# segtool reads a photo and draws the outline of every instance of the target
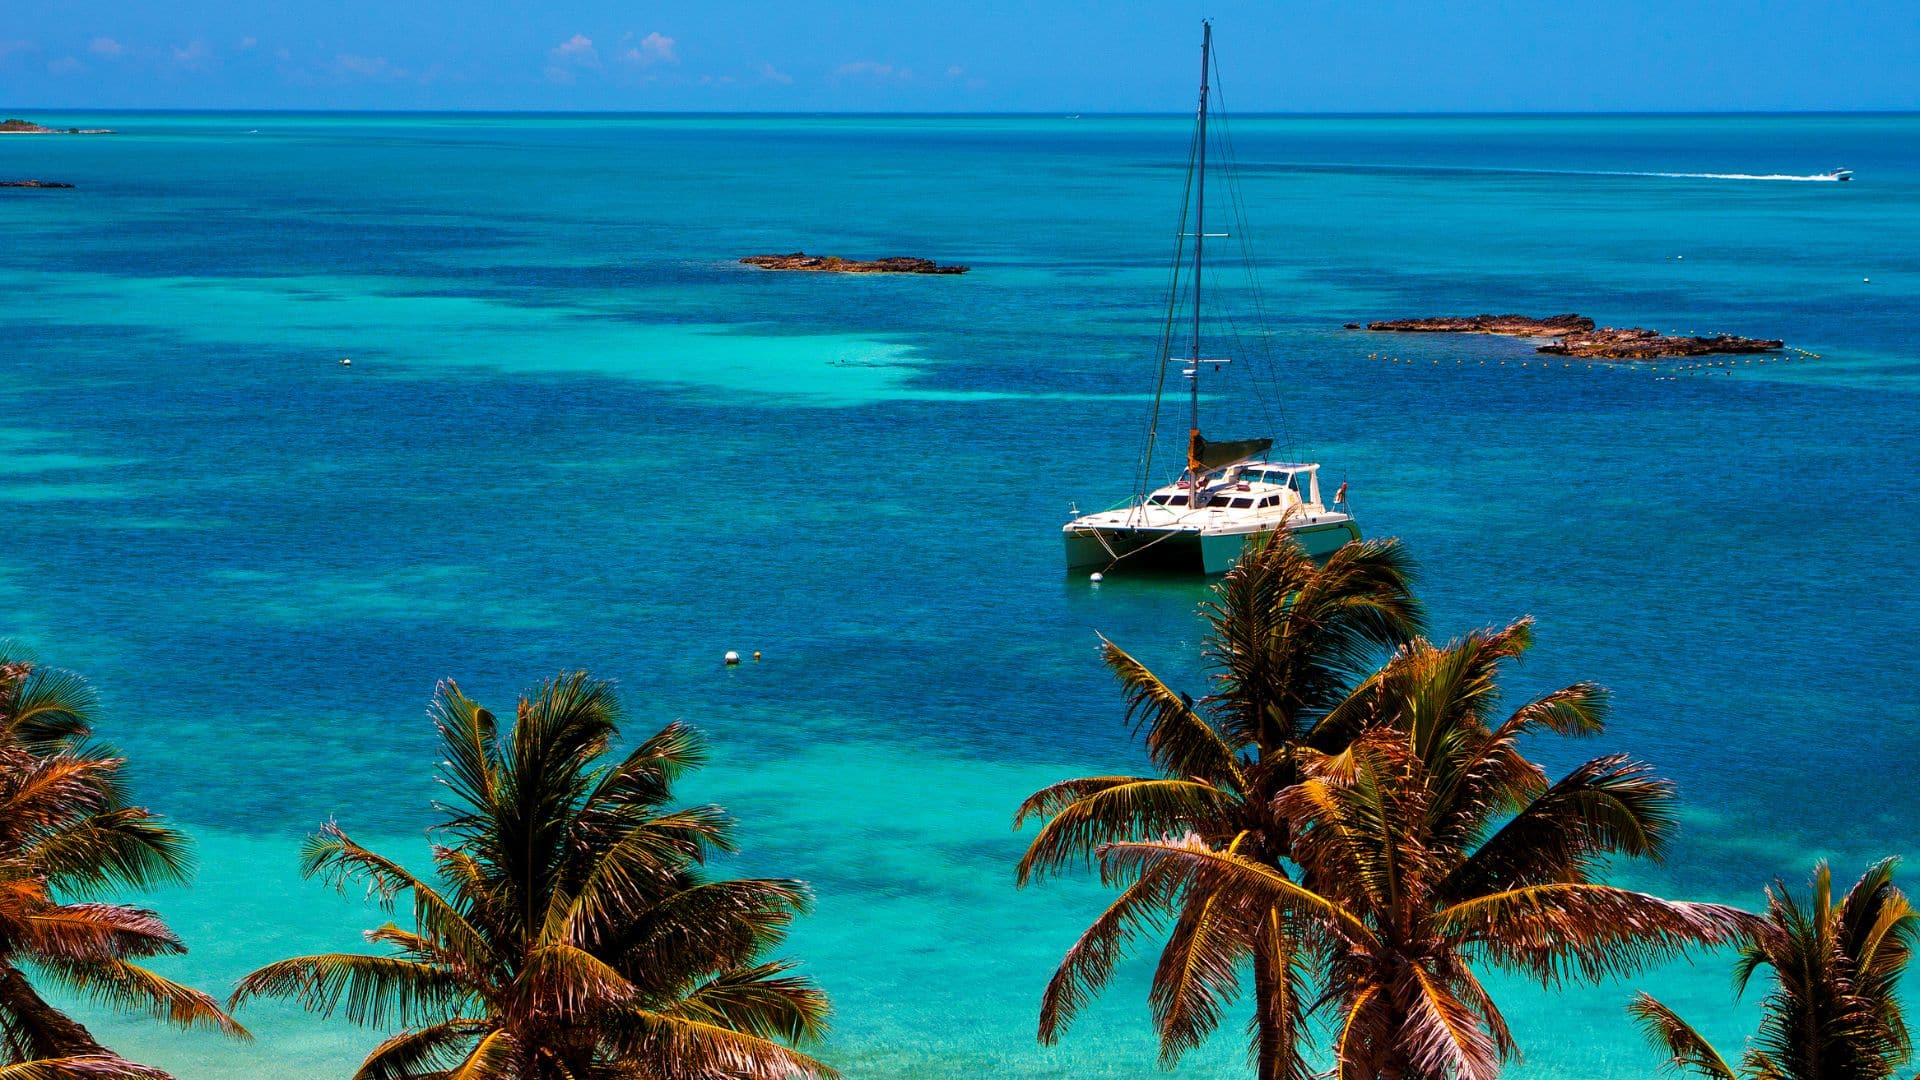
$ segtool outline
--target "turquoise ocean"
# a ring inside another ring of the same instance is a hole
[[[103,736],[130,754],[140,795],[197,837],[197,882],[149,897],[193,947],[166,970],[217,993],[256,965],[299,952],[351,948],[380,913],[296,874],[299,838],[333,818],[366,843],[417,858],[437,785],[426,699],[444,677],[499,709],[541,676],[579,666],[620,681],[636,733],[684,717],[711,736],[715,762],[688,786],[742,819],[739,871],[803,876],[819,897],[789,949],[833,994],[837,1027],[821,1054],[854,1077],[1139,1076],[1155,1071],[1142,960],[1052,1049],[1032,1035],[1044,979],[1106,894],[1087,878],[1016,890],[1013,806],[1041,783],[1142,765],[1095,647],[1101,632],[1199,694],[1202,578],[1088,580],[1062,573],[1059,524],[1132,488],[1187,151],[1188,118],[163,114],[35,115],[117,135],[0,140],[0,176],[72,181],[73,191],[0,190],[0,632],[91,678],[103,699]],[[1509,680],[1515,697],[1591,678],[1617,691],[1611,730],[1599,740],[1536,747],[1553,768],[1616,749],[1642,756],[1679,784],[1685,824],[1672,858],[1616,877],[1667,895],[1759,905],[1764,883],[1830,857],[1848,881],[1873,857],[1920,851],[1920,706],[1915,706],[1920,448],[1920,117],[1899,115],[1237,118],[1230,129],[1273,337],[1278,395],[1222,382],[1205,403],[1219,436],[1268,431],[1345,483],[1368,533],[1403,537],[1422,566],[1437,635],[1535,615],[1539,646]],[[1734,1048],[1753,1008],[1734,1001],[1723,956],[1557,993],[1505,979],[1498,994],[1527,1054],[1518,1078],[1643,1077],[1654,1067],[1622,1007],[1644,985]],[[1807,353],[1724,367],[1543,363],[1522,340],[1354,334],[1345,321],[1481,312],[1584,313],[1606,324],[1782,337]],[[373,1034],[260,1005],[251,1046],[83,1012],[105,1041],[193,1080],[345,1076]],[[973,267],[963,278],[766,274],[735,259],[798,249],[855,256],[917,254]],[[1238,1018],[1179,1070],[1214,1076],[1245,1060]],[[1741,177],[1805,176],[1845,165],[1852,184]],[[729,648],[764,658],[723,669]]]

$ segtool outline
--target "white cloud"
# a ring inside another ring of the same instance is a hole
[[[624,62],[641,65],[660,63],[678,64],[677,40],[657,32],[650,32],[634,46],[627,47],[620,55]]]
[[[170,58],[173,66],[187,70],[200,70],[208,66],[213,61],[213,53],[204,41],[196,40],[184,46],[173,47],[170,51]]]
[[[354,54],[337,54],[335,58],[335,72],[343,76],[376,81],[397,80],[410,77],[410,71],[393,64],[384,56],[369,56]]]
[[[765,80],[786,85],[791,85],[795,81],[791,75],[780,70],[770,63],[761,63],[757,70],[759,75]]]
[[[120,57],[126,52],[125,46],[113,38],[101,36],[92,39],[88,47],[89,52],[102,57]]]
[[[558,83],[572,83],[576,78],[578,69],[598,68],[600,64],[598,52],[590,37],[577,33],[548,51],[548,64],[545,69],[545,75],[551,81]]]
[[[46,68],[49,74],[56,76],[63,76],[75,74],[86,71],[86,65],[73,56],[63,56],[47,63]]]
[[[896,66],[890,63],[862,60],[844,64],[835,70],[832,77],[836,80],[854,78],[861,78],[882,81],[904,81],[912,78],[912,72],[910,68]]]

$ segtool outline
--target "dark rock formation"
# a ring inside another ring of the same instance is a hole
[[[1361,323],[1349,322],[1343,325],[1343,328],[1347,330],[1358,330],[1362,329]]]
[[[75,186],[71,183],[47,181],[32,179],[24,179],[22,180],[14,180],[0,181],[0,188],[31,188],[54,189],[70,189]]]
[[[1569,334],[1550,344],[1537,347],[1540,353],[1599,359],[1654,359],[1668,357],[1769,352],[1783,348],[1784,341],[1723,335],[1708,337],[1662,335],[1655,331],[1637,328],[1608,328],[1581,333]]]
[[[928,259],[908,257],[892,257],[865,261],[844,259],[837,256],[810,256],[801,251],[788,254],[743,257],[740,262],[770,270],[784,270],[862,274],[869,273],[896,274],[964,274],[969,267],[956,265],[939,265]]]
[[[1473,333],[1528,337],[1552,337],[1594,330],[1594,321],[1574,313],[1539,319],[1513,314],[1501,315],[1483,314],[1469,317],[1443,317],[1377,321],[1368,324],[1367,329],[1372,331],[1450,333]]]
[[[102,134],[111,133],[110,129],[81,129],[75,128],[61,129],[51,128],[18,118],[0,119],[0,133],[59,134]]]

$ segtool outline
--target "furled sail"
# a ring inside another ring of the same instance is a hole
[[[1273,439],[1251,439],[1220,441],[1210,441],[1204,438],[1197,429],[1190,432],[1188,469],[1196,473],[1202,473],[1256,457],[1266,452],[1272,445]]]

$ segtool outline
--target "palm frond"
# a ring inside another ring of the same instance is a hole
[[[0,1064],[0,1080],[174,1080],[169,1074],[157,1068],[140,1064],[109,1054],[26,1060],[9,1064]]]
[[[1273,869],[1232,854],[1210,848],[1196,836],[1176,840],[1117,842],[1101,848],[1102,877],[1109,884],[1135,880],[1158,869],[1166,869],[1183,888],[1219,893],[1232,902],[1259,908],[1271,907],[1309,919],[1321,920],[1351,947],[1362,950],[1376,950],[1380,944],[1367,923],[1345,907],[1289,879]]]
[[[168,979],[148,969],[124,960],[110,959],[82,962],[43,960],[36,962],[36,967],[75,994],[105,1007],[142,1014],[184,1028],[204,1028],[248,1040],[251,1034],[235,1020],[211,996]]]
[[[1196,778],[1235,791],[1243,791],[1245,783],[1237,746],[1214,729],[1194,707],[1190,698],[1169,688],[1147,667],[1111,641],[1101,637],[1103,658],[1124,689],[1128,720],[1136,732],[1144,729],[1148,757],[1161,769],[1174,776]]]
[[[1126,775],[1073,778],[1047,785],[1026,798],[1016,811],[1012,827],[1017,831],[1031,818],[1048,818],[1086,797],[1116,786],[1147,782],[1157,778]]]
[[[0,734],[36,753],[45,753],[86,738],[91,732],[98,697],[84,678],[73,672],[46,667],[10,655],[0,658]]]
[[[1668,1056],[1661,1068],[1675,1072],[1691,1072],[1711,1080],[1737,1080],[1737,1073],[1700,1033],[1665,1005],[1644,992],[1638,992],[1628,1007],[1629,1013],[1653,1047]]]
[[[1240,995],[1239,971],[1251,958],[1259,920],[1265,912],[1257,908],[1250,912],[1240,898],[1230,890],[1188,889],[1156,968],[1148,996],[1160,1038],[1161,1066],[1171,1068],[1184,1053],[1201,1045]]]
[[[1437,891],[1448,900],[1562,879],[1594,869],[1596,857],[1611,854],[1655,858],[1662,856],[1676,826],[1671,782],[1652,776],[1650,768],[1623,755],[1610,755],[1584,763],[1530,801],[1450,873]]]
[[[1068,950],[1044,991],[1040,1012],[1038,1038],[1044,1044],[1054,1044],[1071,1021],[1105,985],[1126,950],[1141,933],[1156,931],[1163,920],[1169,917],[1179,893],[1179,876],[1165,870],[1149,870],[1130,883]]]
[[[362,1062],[355,1073],[353,1080],[422,1080],[426,1077],[444,1074],[467,1060],[472,1048],[467,1044],[493,1030],[494,1025],[487,1021],[462,1017],[421,1028],[404,1030],[382,1041]]]
[[[499,761],[497,722],[491,713],[463,694],[453,680],[444,680],[437,687],[428,712],[439,732],[446,756],[441,769],[451,789],[471,807],[489,806],[494,797]]]
[[[512,989],[514,1007],[525,1015],[538,1015],[565,1023],[576,1022],[604,1009],[630,1004],[640,997],[638,990],[622,973],[591,952],[563,942],[547,942],[531,950]]]
[[[36,959],[44,958],[53,962],[137,958],[184,953],[185,947],[155,912],[128,906],[102,903],[85,903],[65,905],[51,905],[23,914],[15,924],[16,946]]]
[[[520,1070],[514,1069],[514,1060],[520,1050],[510,1031],[504,1028],[495,1028],[481,1037],[463,1061],[445,1074],[446,1080],[518,1080]]]
[[[810,909],[811,894],[803,882],[777,879],[722,879],[681,889],[651,905],[643,916],[631,920],[601,943],[597,951],[616,958],[619,969],[645,990],[665,994],[711,973],[750,965],[757,956],[781,943],[794,918]]]
[[[1496,1045],[1473,1011],[1419,963],[1405,966],[1402,985],[1396,988],[1406,1007],[1396,1039],[1396,1050],[1411,1062],[1411,1075],[1456,1077],[1460,1080],[1493,1080],[1498,1076],[1500,1060]]]
[[[709,756],[698,730],[677,719],[646,739],[597,783],[586,804],[588,810],[611,803],[651,808],[670,799],[672,784],[685,773],[706,763]]]
[[[398,863],[357,844],[336,825],[329,823],[303,844],[300,870],[305,877],[317,877],[343,892],[355,884],[364,887],[369,898],[376,900],[390,912],[399,893],[408,893],[416,926],[447,950],[467,958],[470,966],[481,967],[492,950],[486,939],[449,900]]]
[[[639,1067],[641,1075],[672,1076],[713,1076],[744,1080],[835,1080],[839,1074],[824,1063],[777,1041],[704,1021],[647,1010],[635,1009],[608,1017],[603,1030],[618,1043],[621,1060]]]
[[[191,879],[194,866],[185,836],[142,807],[123,807],[82,815],[42,834],[23,855],[28,871],[45,876],[52,884],[65,890],[87,893],[109,888],[147,889],[162,884],[179,884]]]
[[[1613,887],[1587,883],[1551,883],[1522,887],[1460,901],[1438,912],[1433,918],[1437,929],[1464,944],[1474,944],[1501,966],[1531,974],[1550,986],[1572,975],[1591,980],[1635,972],[1651,964],[1677,957],[1694,947],[1723,945],[1748,939],[1757,929],[1758,919],[1750,913],[1720,905],[1672,901]]]
[[[792,964],[777,961],[728,970],[701,984],[665,1011],[671,1015],[692,1019],[767,1038],[803,1044],[825,1036],[830,1007],[825,996],[810,979],[792,974]]]
[[[1022,884],[1069,865],[1090,865],[1096,851],[1104,844],[1139,837],[1181,834],[1205,827],[1235,800],[1233,796],[1204,783],[1174,779],[1144,779],[1097,789],[1062,808],[1037,833],[1017,866],[1017,880]]]
[[[449,970],[429,963],[393,957],[353,953],[334,953],[292,958],[268,965],[242,978],[230,997],[229,1007],[237,1007],[255,997],[287,998],[326,1018],[339,1011],[352,1023],[375,1027],[442,1022],[459,1015],[478,995],[475,987]]]

